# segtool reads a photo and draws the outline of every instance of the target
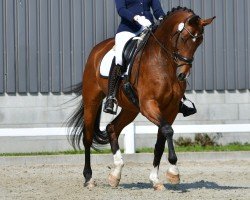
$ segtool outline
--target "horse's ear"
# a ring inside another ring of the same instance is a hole
[[[214,15],[214,17],[207,19],[201,19],[200,22],[202,26],[206,26],[212,23],[212,21],[216,18]]]
[[[188,21],[189,26],[190,25],[194,25],[198,24],[198,23],[200,19],[201,18],[197,15],[192,16]]]

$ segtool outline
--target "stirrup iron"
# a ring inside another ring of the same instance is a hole
[[[111,96],[107,98],[105,103],[103,111],[107,113],[115,115],[117,114],[118,106],[118,102],[116,98]],[[105,104],[111,103],[108,101],[111,101],[113,105],[112,107],[109,107]],[[115,106],[115,110],[114,108]]]
[[[181,111],[182,109],[182,112],[181,112],[185,118],[186,117],[194,114],[198,111],[197,110],[193,102],[185,97],[186,96],[183,96],[183,100],[182,104],[180,108]],[[186,105],[185,104],[186,101],[190,102],[192,106],[193,107],[190,107]]]

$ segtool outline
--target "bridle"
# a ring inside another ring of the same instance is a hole
[[[182,66],[185,65],[190,65],[192,68],[192,64],[194,59],[193,57],[191,58],[186,57],[180,54],[178,50],[178,43],[180,36],[183,42],[183,39],[181,35],[184,30],[186,30],[192,39],[197,39],[203,36],[203,33],[198,35],[195,35],[190,32],[186,27],[187,22],[192,18],[197,16],[198,17],[197,15],[192,15],[186,19],[184,23],[180,23],[178,27],[178,29],[172,37],[173,38],[177,35],[176,41],[175,43],[175,47],[176,51],[170,51],[167,47],[166,49],[165,45],[160,42],[158,38],[157,38],[152,30],[153,29],[149,29],[150,34],[152,35],[155,40],[164,51],[171,55],[172,59],[173,58],[177,65],[177,68]],[[178,64],[178,61],[182,61],[183,62],[182,64]]]

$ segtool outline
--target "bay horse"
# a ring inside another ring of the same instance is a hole
[[[96,185],[92,175],[90,156],[90,150],[93,143],[105,144],[110,143],[114,159],[114,163],[115,167],[108,177],[109,184],[113,187],[117,187],[121,178],[121,172],[124,164],[118,142],[119,136],[124,127],[133,121],[139,112],[158,127],[157,140],[155,144],[153,166],[149,178],[155,190],[162,190],[164,187],[158,176],[160,161],[164,151],[166,140],[168,145],[168,159],[170,166],[166,173],[168,180],[173,184],[178,184],[180,180],[177,164],[177,157],[174,149],[173,140],[173,136],[174,132],[171,126],[177,116],[179,108],[179,104],[184,94],[186,87],[186,79],[190,73],[194,54],[198,46],[202,43],[203,39],[204,27],[212,22],[215,17],[207,19],[202,19],[191,10],[183,7],[177,7],[168,13],[156,29],[155,31],[150,31],[150,36],[144,48],[135,58],[130,79],[139,101],[139,106],[136,106],[125,96],[121,83],[118,89],[117,94],[118,105],[122,108],[120,112],[112,122],[108,124],[105,131],[100,131],[99,127],[102,108],[102,102],[106,95],[108,90],[108,80],[100,76],[100,64],[104,56],[114,45],[114,38],[108,39],[96,45],[92,50],[87,60],[83,75],[83,80],[76,92],[79,92],[82,97],[80,104],[76,111],[69,120],[68,125],[70,128],[69,139],[74,148],[80,147],[80,143],[82,140],[85,150],[85,165],[83,170],[83,174],[85,178],[84,186],[91,188]]]

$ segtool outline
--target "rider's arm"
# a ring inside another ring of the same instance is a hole
[[[135,15],[130,11],[126,8],[126,5],[125,0],[115,0],[116,6],[118,13],[121,17],[126,19],[132,22],[134,21],[134,17]]]
[[[157,20],[161,17],[165,16],[165,14],[162,8],[161,4],[159,0],[152,0],[152,5],[151,5],[153,12],[154,16]]]

